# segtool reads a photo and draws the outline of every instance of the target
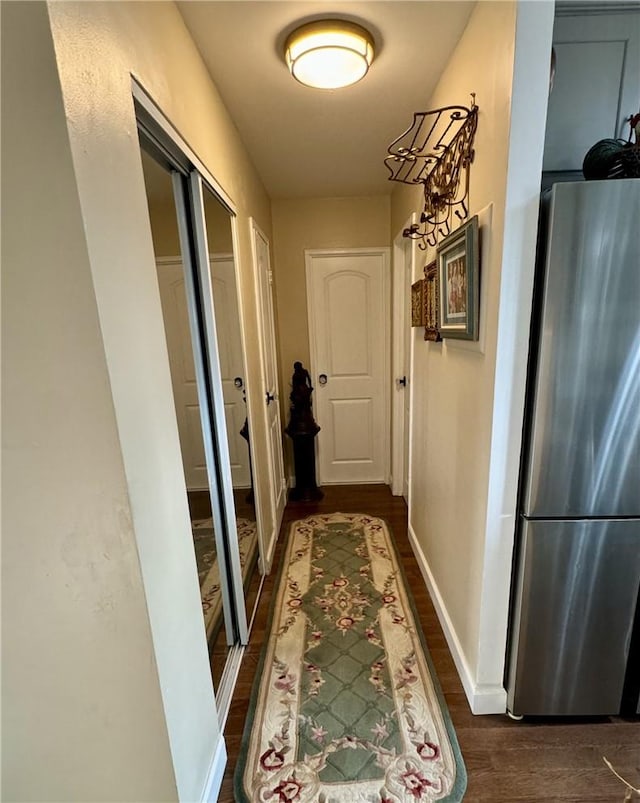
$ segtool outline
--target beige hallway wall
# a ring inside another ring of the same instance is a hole
[[[47,11],[45,3],[14,3],[2,5],[2,349],[3,409],[2,610],[2,799],[8,801],[176,800],[177,791],[129,498],[101,331]],[[211,728],[216,729],[215,710],[210,711]]]
[[[475,144],[475,158],[471,170],[469,207],[471,216],[493,203],[490,231],[483,231],[485,242],[490,235],[491,251],[489,261],[482,264],[482,344],[448,340],[435,344],[423,341],[421,333],[414,329],[413,406],[412,525],[443,596],[458,637],[471,667],[477,660],[478,603],[482,576],[484,528],[486,508],[497,325],[497,292],[500,276],[508,146],[510,99],[515,37],[515,3],[485,2],[476,8],[427,108],[434,108],[453,103],[468,104],[473,89],[480,109]],[[420,190],[401,186],[393,193],[392,230],[397,233],[412,211],[422,211]],[[484,54],[482,70],[477,70],[478,49]]]
[[[470,181],[469,216],[481,214],[481,266],[480,341],[473,343],[446,339],[441,343],[424,342],[421,330],[413,329],[414,355],[412,374],[413,438],[410,526],[470,702],[478,714],[503,711],[506,704],[503,677],[517,478],[538,201],[554,4],[546,3],[479,2],[426,108],[432,109],[450,104],[468,105],[473,91],[480,111]],[[422,212],[421,190],[401,186],[392,193],[392,235],[398,234],[412,211]],[[423,264],[435,256],[433,250],[423,254]]]
[[[16,234],[29,234],[28,248],[16,263],[16,310],[30,309],[17,325],[24,353],[9,364],[17,394],[14,408],[15,454],[25,486],[31,481],[30,501],[41,483],[45,499],[60,486],[54,516],[44,506],[38,515],[16,490],[16,539],[22,535],[19,523],[28,513],[50,563],[39,561],[37,549],[30,557],[32,571],[47,571],[41,606],[29,605],[17,620],[38,646],[37,685],[28,672],[13,702],[17,757],[10,799],[111,800],[201,800],[214,762],[224,757],[214,701],[191,537],[131,88],[132,75],[138,79],[226,191],[238,210],[240,285],[246,312],[250,380],[260,389],[249,223],[251,215],[271,234],[270,202],[174,3],[10,3],[17,27],[11,53],[19,66],[2,77],[17,81],[13,101],[29,114],[28,90],[56,101],[55,115],[45,104],[42,118],[16,116],[13,161],[18,166],[30,161],[28,126],[58,125],[60,159],[51,144],[38,183],[33,172],[23,174],[34,197],[17,211]],[[256,464],[266,459],[266,433],[256,424]],[[38,644],[41,628],[56,636],[58,655],[48,668],[49,636]],[[89,633],[92,623],[104,631],[106,656]],[[30,287],[29,263],[43,276],[42,284]],[[13,579],[33,588],[36,576],[27,581],[23,564]],[[66,213],[72,222],[57,231],[53,223]],[[63,339],[49,363],[41,361]],[[61,283],[55,292],[49,287],[59,273]],[[266,475],[258,472],[265,501]],[[253,401],[261,414],[262,395]],[[3,730],[3,757],[9,734]]]

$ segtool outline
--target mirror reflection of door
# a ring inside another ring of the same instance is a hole
[[[247,442],[242,433],[247,415],[245,397],[245,374],[233,255],[210,253],[210,263],[218,339],[218,349],[220,361],[225,409],[225,417],[229,447],[233,485],[235,489],[252,487]],[[211,224],[208,219],[206,228],[209,232]]]
[[[220,365],[222,379],[227,437],[230,458],[238,542],[246,608],[249,618],[256,603],[260,584],[260,573],[258,568],[259,546],[253,486],[251,454],[251,432],[246,401],[246,373],[236,269],[234,259],[232,219],[228,212],[216,197],[205,186],[204,191],[204,205]]]
[[[214,687],[218,688],[234,638],[225,627],[223,612],[225,594],[220,569],[220,534],[215,531],[203,435],[188,304],[171,175],[143,151],[142,156],[167,346],[195,556],[206,635],[208,641]],[[218,252],[210,252],[210,266],[217,326],[219,360],[221,364],[226,426],[237,511],[236,527],[246,588],[250,588],[250,578],[257,574],[257,552],[256,521],[252,497],[250,456],[244,397],[245,375],[235,276],[230,213],[211,195],[206,204],[214,207],[215,215],[206,210],[210,242],[215,241]],[[256,576],[254,584],[256,598],[260,580]]]

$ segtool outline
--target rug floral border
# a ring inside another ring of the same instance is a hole
[[[415,634],[423,650],[425,661],[455,762],[455,779],[451,789],[441,800],[445,803],[459,803],[463,798],[467,782],[466,770],[448,708],[426,642],[411,590],[402,564],[399,558],[399,552],[393,531],[387,522],[381,518],[358,513],[315,514],[289,523],[287,535],[270,604],[269,617],[270,628],[268,637],[263,644],[253,685],[239,754],[234,776],[235,800],[239,803],[254,803],[245,792],[243,781],[258,699],[260,695],[266,660],[273,635],[273,623],[278,603],[284,599],[281,587],[283,575],[289,564],[294,529],[301,524],[319,524],[340,517],[352,520],[361,518],[370,523],[378,521],[383,524],[393,551],[393,560],[403,587],[410,613],[414,621]]]

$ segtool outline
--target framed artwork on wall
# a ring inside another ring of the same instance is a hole
[[[439,285],[437,263],[435,260],[424,267],[425,280],[424,296],[425,312],[425,331],[424,340],[437,342],[442,339],[439,332]]]
[[[411,290],[411,323],[412,327],[420,327],[425,325],[424,310],[424,288],[425,282],[423,278],[412,284]]]
[[[478,216],[474,217],[450,234],[438,245],[437,254],[439,289],[439,310],[440,314],[439,331],[442,338],[454,338],[478,341],[479,296],[479,243]]]

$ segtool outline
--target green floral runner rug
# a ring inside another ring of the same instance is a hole
[[[263,651],[263,664],[256,680],[236,772],[236,800],[254,803],[388,803],[427,801],[461,802],[466,784],[466,774],[453,728],[419,628],[390,533],[383,520],[360,514],[315,515],[291,524],[273,610],[270,635]]]

